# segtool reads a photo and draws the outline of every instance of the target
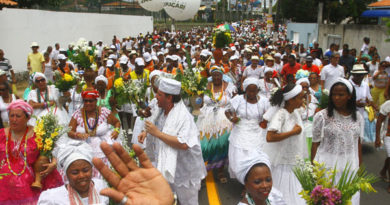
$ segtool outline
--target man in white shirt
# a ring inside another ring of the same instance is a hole
[[[246,67],[243,73],[243,78],[242,76],[241,85],[245,79],[249,77],[253,77],[254,78],[259,79],[264,77],[264,68],[258,64],[260,59],[259,58],[258,56],[254,55],[251,58],[251,60],[252,64]]]
[[[368,54],[369,48],[370,39],[368,37],[364,37],[363,41],[364,41],[363,45],[362,46],[360,56],[364,54]]]
[[[321,84],[322,88],[329,90],[336,80],[340,77],[345,77],[344,70],[344,68],[340,65],[338,65],[338,62],[340,58],[340,55],[337,53],[333,53],[331,56],[330,64],[326,65],[322,70],[320,74],[321,78]]]

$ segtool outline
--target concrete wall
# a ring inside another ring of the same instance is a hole
[[[307,48],[309,43],[312,43],[317,40],[318,32],[318,24],[314,23],[288,23],[287,28],[287,38],[291,40],[295,40],[294,43],[304,44],[305,48]],[[299,39],[298,42],[297,41],[296,43],[297,39]]]
[[[329,46],[333,42],[340,42],[340,49],[343,44],[349,44],[349,49],[355,48],[360,54],[360,50],[363,44],[363,37],[370,37],[370,45],[376,46],[380,56],[383,61],[385,57],[390,55],[390,43],[386,43],[385,41],[388,37],[385,26],[377,25],[357,25],[353,24],[339,25],[331,25],[321,24],[319,27],[319,45],[323,48],[324,52]]]
[[[4,9],[0,13],[0,48],[4,50],[6,58],[10,59],[11,63],[17,72],[27,71],[26,61],[28,53],[31,52],[30,46],[33,41],[37,42],[40,46],[40,51],[44,50],[50,45],[54,47],[54,44],[58,42],[62,48],[67,48],[69,43],[76,42],[81,37],[94,42],[99,40],[103,40],[104,44],[110,44],[114,34],[119,38],[127,36],[136,36],[140,33],[153,32],[153,20],[151,16],[141,16],[119,15],[104,14],[82,13],[43,11],[44,10],[11,9]]]

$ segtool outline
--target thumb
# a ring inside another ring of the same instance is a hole
[[[106,188],[102,190],[101,190],[100,194],[108,197],[114,200],[118,203],[122,201],[121,200],[126,196],[124,194],[112,188]]]

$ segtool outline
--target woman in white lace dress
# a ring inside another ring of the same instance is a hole
[[[313,125],[312,159],[320,163],[325,163],[326,168],[333,168],[336,166],[339,171],[344,169],[347,164],[350,164],[352,170],[357,170],[361,162],[361,141],[364,136],[364,120],[360,113],[357,111],[356,104],[356,93],[351,83],[347,80],[340,78],[331,88],[330,92],[328,108],[317,113],[314,118]],[[360,195],[359,192],[352,197],[352,204],[354,205],[359,204]],[[336,184],[341,176],[340,171],[336,176]]]
[[[0,108],[2,124],[4,128],[7,127],[8,127],[9,123],[8,113],[7,109],[9,104],[13,101],[17,99],[15,95],[12,93],[11,95],[10,92],[11,88],[8,83],[5,82],[0,84]]]
[[[270,157],[272,166],[273,182],[273,186],[281,191],[287,204],[292,204],[296,205],[305,204],[305,202],[298,193],[302,190],[300,183],[293,172],[293,168],[296,164],[296,157],[306,158],[308,153],[306,139],[302,132],[303,128],[303,124],[299,110],[302,105],[304,93],[301,85],[289,84],[274,93],[270,100],[271,104],[277,108],[268,126],[267,139],[266,137],[268,143],[264,145],[264,150]]]
[[[233,98],[230,102],[229,108],[225,112],[227,118],[234,124],[229,139],[229,149],[228,153],[229,161],[229,172],[231,178],[237,178],[237,173],[240,168],[239,161],[249,156],[249,152],[253,150],[261,150],[265,142],[266,123],[263,123],[263,115],[269,107],[269,102],[267,98],[258,96],[259,87],[258,83],[260,82],[255,78],[246,78],[243,84],[245,95],[239,95]]]

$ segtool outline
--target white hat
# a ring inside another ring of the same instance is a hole
[[[232,51],[236,51],[236,47],[235,46],[231,46],[230,48]]]
[[[355,64],[353,67],[352,71],[351,69],[351,74],[366,74],[368,73],[365,69],[363,65],[364,64]]]
[[[113,54],[110,54],[108,58],[111,59],[117,59],[117,55]]]
[[[390,64],[390,56],[387,56],[385,59],[385,61],[389,62]]]
[[[252,53],[252,50],[248,48],[247,49],[246,47],[245,52]]]
[[[39,47],[38,43],[36,42],[32,42],[31,47],[30,45],[31,49],[33,47]]]
[[[4,71],[4,70],[0,69],[0,76],[8,74]]]
[[[281,55],[280,53],[276,53],[274,56],[274,58],[279,57],[280,59]]]
[[[134,55],[138,55],[136,51],[134,50],[132,50],[129,55],[129,56]]]
[[[64,54],[60,54],[57,56],[58,60],[66,60],[67,58]]]
[[[164,55],[164,53],[160,51],[158,53],[157,51],[157,56],[162,55]]]
[[[34,83],[38,77],[45,78],[43,79],[47,80],[46,76],[42,73],[41,72],[37,72],[34,74],[33,81]]]
[[[267,66],[265,66],[264,73],[265,74],[271,71],[272,71],[273,73],[274,69]]]
[[[238,181],[244,185],[245,185],[245,178],[248,174],[254,165],[261,163],[265,164],[271,171],[271,164],[268,155],[260,151],[253,149],[254,150],[250,150],[248,154],[246,156],[248,157],[241,158],[237,160],[237,165],[236,176]]]
[[[99,81],[103,81],[106,85],[108,84],[108,80],[105,76],[101,75],[100,75],[96,77],[95,79],[95,83],[96,85]]]
[[[256,85],[257,88],[259,88],[259,79],[257,79],[253,77],[248,77],[250,78],[246,78],[243,83],[243,86],[244,92],[248,86],[251,85]]]
[[[222,52],[223,56],[229,53],[226,51],[224,51]]]
[[[173,79],[165,78],[160,79],[159,90],[167,94],[175,95],[179,95],[181,90],[181,84],[180,82]]]
[[[202,56],[207,57],[208,55],[208,51],[206,50],[202,50],[200,54]]]
[[[235,46],[239,46],[239,43],[237,42],[234,43]]]
[[[259,61],[260,60],[258,56],[254,55],[251,57],[251,60],[258,60]]]
[[[135,64],[139,66],[145,66],[145,62],[144,62],[143,58],[139,58],[141,57],[135,59]]]
[[[166,48],[168,48],[172,46],[170,43],[167,43],[166,46]]]
[[[117,49],[115,45],[111,45],[110,48],[113,49]]]
[[[301,85],[300,84],[305,82],[306,83],[310,86],[310,82],[308,78],[306,77],[302,78],[301,78],[298,80],[296,82],[297,85]]]
[[[172,55],[172,60],[175,61],[180,61],[181,60],[180,56],[176,55]]]
[[[109,59],[108,61],[107,59],[106,66],[109,67],[110,67],[114,65],[114,64],[113,60]]]
[[[149,52],[145,52],[143,55],[143,57],[145,61],[145,62],[149,62],[153,59],[152,58]]]
[[[120,64],[127,64],[128,60],[128,57],[124,55],[122,56],[121,56],[119,60]]]
[[[176,45],[176,49],[180,49],[181,48],[180,45]]]
[[[157,70],[155,70],[151,72],[149,76],[150,82],[154,76],[160,76],[162,72],[163,71]]]
[[[231,56],[229,60],[231,61],[235,60],[238,60],[240,58],[236,55],[232,55],[234,56]]]
[[[58,149],[57,158],[59,166],[60,166],[65,173],[69,167],[74,161],[79,160],[84,160],[88,162],[92,165],[93,151],[92,147],[90,145],[83,141],[77,140],[71,140],[66,143],[59,146]]]

